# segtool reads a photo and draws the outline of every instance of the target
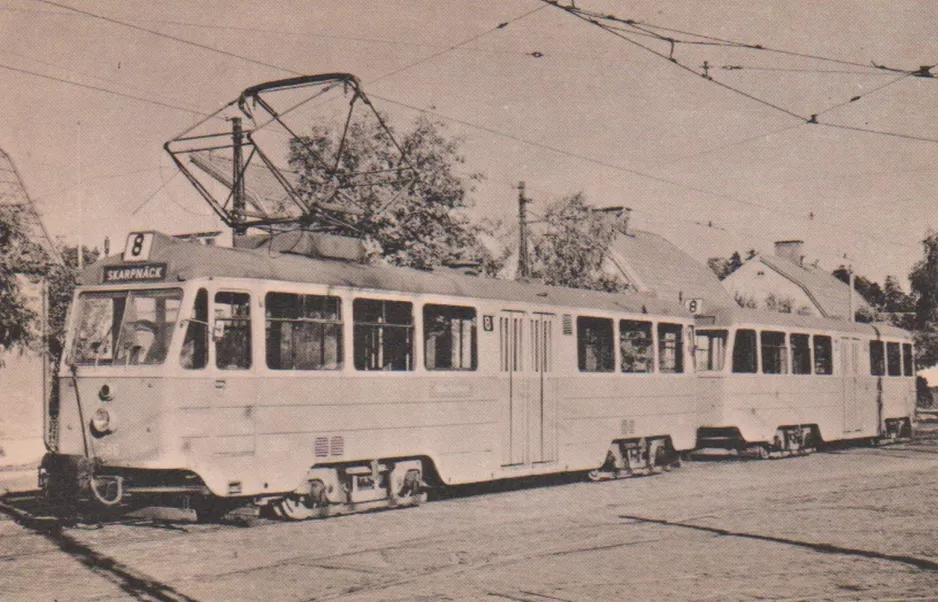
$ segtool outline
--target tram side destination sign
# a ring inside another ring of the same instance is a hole
[[[152,281],[161,281],[165,279],[167,271],[167,263],[143,263],[143,264],[112,266],[105,266],[103,269],[103,283],[118,283]]]

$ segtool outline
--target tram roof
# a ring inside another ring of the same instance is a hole
[[[910,334],[903,329],[884,323],[860,323],[816,316],[793,314],[735,307],[714,309],[706,315],[696,317],[698,328],[717,327],[726,327],[732,325],[750,325],[796,329],[800,328],[815,331],[830,331],[861,334],[875,337],[882,336],[905,339],[910,339]]]
[[[371,265],[345,260],[318,258],[273,252],[265,247],[255,249],[216,247],[177,239],[155,232],[154,241],[147,264],[166,264],[165,277],[158,283],[222,277],[318,284],[335,287],[495,300],[553,306],[588,308],[616,312],[644,313],[689,318],[689,314],[680,304],[659,298],[652,294],[629,291],[612,293],[553,286],[532,282],[521,282],[466,275],[448,268],[427,271],[386,265]],[[140,264],[123,261],[122,255],[111,255],[90,266],[81,274],[81,285],[102,285],[106,268],[124,267],[131,268]]]

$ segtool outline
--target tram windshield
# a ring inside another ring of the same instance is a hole
[[[160,289],[156,290],[132,290],[88,292],[79,295],[77,307],[77,331],[74,338],[71,361],[79,365],[151,365],[160,364],[165,360],[181,305],[182,289]]]

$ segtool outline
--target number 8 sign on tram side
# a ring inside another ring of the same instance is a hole
[[[149,259],[153,238],[153,232],[134,232],[128,235],[122,259],[126,262],[145,261]]]

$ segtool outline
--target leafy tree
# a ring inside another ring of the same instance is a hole
[[[436,266],[452,261],[490,261],[491,257],[479,238],[483,230],[467,216],[466,210],[472,206],[473,183],[481,178],[480,174],[461,175],[457,170],[465,161],[459,150],[461,140],[445,136],[443,123],[421,115],[409,130],[398,132],[390,128],[416,174],[416,179],[394,178],[371,178],[370,183],[344,188],[343,194],[331,197],[331,186],[320,184],[332,177],[345,184],[357,182],[352,174],[364,172],[385,173],[397,165],[400,153],[392,140],[378,123],[353,121],[345,134],[315,125],[310,135],[292,139],[290,146],[290,165],[300,173],[299,193],[310,203],[328,197],[352,212],[347,216],[366,238],[375,243],[373,255],[382,257],[391,264],[424,268]]]
[[[618,232],[618,218],[604,213],[594,211],[588,206],[583,193],[577,193],[549,206],[543,216],[544,230],[533,239],[532,260],[532,275],[548,284],[613,292],[628,289],[628,285],[621,277],[604,273],[602,268],[608,253],[609,246]]]
[[[738,251],[734,251],[729,258],[724,258],[716,257],[708,259],[707,263],[711,270],[715,273],[719,280],[723,280],[744,264]]]
[[[29,240],[25,233],[24,216],[24,209],[18,206],[4,204],[0,206],[0,346],[7,348],[23,347],[31,342],[35,334],[31,325],[36,318],[35,312],[29,308],[27,302],[22,293],[19,276],[36,277],[41,275],[45,269],[47,260],[41,247]]]
[[[935,329],[938,325],[938,232],[930,230],[923,241],[923,259],[916,263],[909,274],[909,280],[915,300],[916,352],[918,365],[922,367],[938,365],[938,334]]]

